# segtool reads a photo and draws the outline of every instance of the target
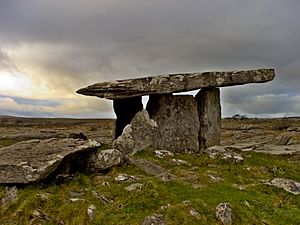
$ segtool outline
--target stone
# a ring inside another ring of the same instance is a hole
[[[104,204],[108,204],[113,202],[112,200],[101,193],[94,190],[92,192],[93,196],[94,196],[98,199],[102,201]]]
[[[201,88],[212,87],[220,87],[238,85],[249,83],[262,83],[270,81],[274,79],[275,75],[274,69],[259,69],[255,70],[246,70],[222,72],[207,72],[172,74],[152,76],[140,78],[112,81],[108,81],[94,84],[82,89],[77,90],[77,93],[85,95],[94,96],[110,99],[121,99],[138,96],[158,94],[164,94],[188,91],[196,90]]]
[[[292,137],[292,135],[290,134],[282,134],[284,135],[280,135],[275,141],[275,144],[278,145],[287,145],[290,140]]]
[[[92,204],[87,208],[87,213],[90,220],[93,220],[95,216],[96,212],[96,206]]]
[[[169,172],[166,169],[161,166],[147,160],[143,159],[131,159],[131,163],[139,168],[146,173],[150,174],[151,175],[157,175]]]
[[[136,166],[143,171],[148,174],[153,175],[157,178],[165,182],[167,182],[172,180],[176,177],[167,170],[161,166],[147,160],[141,159],[131,159],[131,163]]]
[[[132,120],[130,124],[125,127],[122,134],[113,142],[113,148],[117,149],[122,152],[129,154],[133,154],[137,151],[145,149],[152,148],[156,136],[157,124],[154,120],[150,119],[148,112],[146,110],[142,110],[136,114]]]
[[[46,193],[42,193],[40,194],[36,194],[35,197],[40,200],[43,201],[48,201],[51,195],[52,194]]]
[[[295,131],[293,132],[299,132],[300,131],[300,127],[290,127],[286,129],[291,132]]]
[[[300,148],[300,143],[296,143],[292,145],[283,145],[267,144],[256,147],[255,144],[248,145],[240,144],[231,145],[231,147],[238,148],[239,148],[243,151],[247,152],[248,151],[260,152],[261,153],[275,155],[294,155],[298,153]]]
[[[171,208],[171,204],[166,204],[168,205],[164,205],[160,207],[161,210],[165,210],[169,208]]]
[[[118,181],[122,181],[135,180],[139,180],[139,178],[131,175],[125,174],[119,174],[116,178],[115,176],[115,180]]]
[[[112,167],[116,166],[120,166],[124,164],[128,161],[128,157],[126,155],[115,149],[108,149],[106,150],[101,150],[94,153],[92,153],[91,157],[88,159],[87,166],[85,170],[89,172],[89,173],[93,173],[98,172],[109,169]]]
[[[156,121],[158,127],[155,135],[153,146],[154,149],[167,149],[173,152],[199,152],[199,143],[198,139],[199,127],[199,123],[197,105],[196,99],[191,95],[151,95],[149,98],[146,109],[149,112],[150,118]]]
[[[145,149],[152,148],[153,144],[155,140],[158,127],[157,123],[155,120],[151,119],[147,110],[142,110],[136,114],[132,120],[131,124],[132,132],[132,136],[134,140],[134,151],[144,150]]]
[[[139,97],[134,97],[122,99],[117,99],[113,101],[113,105],[114,111],[117,117],[116,121],[115,132],[115,139],[119,137],[122,133],[124,128],[128,125],[136,114],[138,112],[143,109],[142,99],[139,95]]]
[[[135,183],[133,184],[132,184],[126,187],[125,188],[126,191],[138,191],[142,190],[143,184],[139,183]]]
[[[221,115],[220,94],[220,90],[217,88],[203,88],[197,93],[196,98],[198,105],[198,113],[200,126],[199,133],[199,148],[202,150],[211,146],[220,145],[221,121]]]
[[[6,147],[0,149],[0,183],[5,184],[27,184],[44,180],[54,173],[57,169],[64,167],[65,164],[70,164],[69,169],[71,171],[72,169],[76,170],[84,166],[79,159],[89,154],[97,149],[100,145],[98,142],[89,140],[87,141],[80,139],[65,138],[63,139],[51,138],[53,139],[23,141],[10,146]],[[74,161],[76,162],[71,165]]]
[[[31,216],[34,219],[32,220],[31,220],[30,224],[41,224],[36,222],[38,221],[41,222],[54,223],[54,220],[53,219],[48,216],[50,215],[48,215],[40,209],[37,209],[32,211]]]
[[[269,185],[274,186],[278,188],[282,188],[286,191],[291,193],[295,195],[299,195],[300,193],[300,182],[297,182],[289,179],[283,178],[275,178],[265,184]]]
[[[244,159],[243,158],[241,154],[234,152],[235,151],[240,151],[239,149],[230,147],[218,146],[213,146],[204,150],[204,152],[208,154],[211,158],[214,158],[219,157],[225,161],[230,162],[238,163],[242,163]]]
[[[85,202],[86,200],[82,198],[70,198],[69,201],[73,203],[81,202]]]
[[[216,214],[217,219],[225,225],[229,225],[233,224],[233,219],[232,210],[229,204],[227,203],[220,203],[216,208],[215,212]]]
[[[81,132],[79,133],[72,133],[68,135],[68,138],[78,139],[87,140],[89,139]]]
[[[199,216],[199,212],[193,208],[189,210],[189,212],[192,216],[197,217]]]
[[[132,134],[132,127],[129,123],[124,129],[122,133],[117,139],[113,141],[112,147],[115,149],[116,149],[125,154],[130,154],[134,152],[135,143]]]
[[[192,165],[191,164],[184,160],[178,159],[173,159],[170,161],[179,166],[183,165],[188,166]]]
[[[18,198],[18,191],[17,187],[13,186],[15,187],[8,188],[10,187],[6,187],[6,194],[1,200],[2,206],[4,206],[4,207],[8,205],[13,202],[15,202]]]
[[[164,225],[167,223],[165,223],[163,215],[159,214],[154,214],[152,215],[147,217],[142,221],[141,225]]]
[[[164,158],[168,156],[173,156],[175,155],[171,152],[166,150],[155,150],[154,153],[155,156],[159,158]]]

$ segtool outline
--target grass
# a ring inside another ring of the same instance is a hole
[[[4,139],[0,140],[0,147],[5,147],[9,146],[18,142],[18,140],[10,139]]]
[[[146,217],[154,213],[163,214],[167,224],[173,225],[212,224],[219,224],[215,216],[215,207],[222,202],[227,202],[231,205],[234,216],[234,224],[300,224],[300,197],[289,193],[277,188],[265,185],[264,181],[277,177],[283,177],[300,181],[300,165],[291,161],[288,157],[272,156],[250,152],[244,154],[244,162],[240,164],[233,164],[217,159],[212,159],[205,155],[197,155],[187,154],[175,155],[175,158],[187,161],[190,165],[175,165],[171,162],[171,158],[159,159],[153,156],[151,152],[144,151],[138,153],[136,157],[152,161],[163,166],[176,176],[175,180],[168,182],[163,182],[154,176],[148,175],[132,165],[114,168],[107,173],[88,176],[81,174],[77,174],[74,179],[63,184],[33,185],[20,189],[18,195],[18,200],[0,209],[0,224],[116,224],[120,225],[139,224]],[[120,172],[140,177],[139,181],[127,181],[121,182],[114,179]],[[125,187],[136,182],[144,184],[141,191],[125,191]],[[92,203],[97,207],[95,217],[91,222],[87,214],[87,209]],[[94,195],[94,190],[112,202],[105,203]],[[76,198],[83,199],[76,202],[70,201],[71,193],[77,193]],[[3,185],[0,189],[0,198],[5,196],[5,188]],[[190,210],[198,211],[198,215],[192,216]],[[36,211],[40,212],[39,217],[33,215]],[[221,178],[214,181],[211,176]],[[103,185],[106,181],[110,186]],[[41,194],[47,196],[42,199]]]

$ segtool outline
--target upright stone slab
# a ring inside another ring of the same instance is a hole
[[[116,116],[117,116],[115,130],[115,139],[121,135],[125,126],[129,124],[136,113],[143,109],[142,98],[141,96],[137,97],[133,97],[122,99],[115,99],[113,102],[113,106]]]
[[[125,127],[122,134],[113,142],[113,148],[117,149],[122,152],[126,154],[134,154],[138,151],[148,149],[153,149],[156,137],[157,129],[158,128],[156,122],[149,117],[147,110],[142,110],[136,114],[133,118],[130,124]]]
[[[158,130],[156,134],[156,138],[154,140],[154,147],[158,149],[162,149],[169,150],[175,152],[182,152],[186,151],[193,152],[198,152],[199,148],[198,138],[199,126],[199,120],[197,108],[197,104],[196,100],[193,96],[189,95],[173,95],[170,94],[166,95],[151,95],[148,102],[147,107],[147,111],[149,112],[150,118],[155,120],[158,126]]]
[[[221,119],[220,91],[219,88],[203,88],[197,93],[196,98],[198,105],[199,121],[200,125],[199,134],[199,140],[200,150],[207,148],[214,145],[220,145]]]

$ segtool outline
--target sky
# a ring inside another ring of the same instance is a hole
[[[239,114],[251,117],[267,117],[300,116],[300,0],[294,0],[184,0],[124,0],[120,1],[112,0],[65,0],[61,1],[45,0],[0,0],[0,115],[8,115],[32,117],[69,117],[82,118],[86,117],[107,118],[115,117],[111,101],[94,97],[82,96],[75,93],[78,89],[94,83],[103,81],[170,73],[213,71],[221,71],[241,69],[272,68],[276,70],[275,80],[265,84],[252,84],[240,86],[221,88],[222,117]]]

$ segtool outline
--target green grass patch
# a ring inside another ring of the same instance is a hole
[[[177,177],[174,181],[164,182],[154,176],[148,175],[134,166],[130,165],[111,169],[108,173],[91,175],[77,174],[74,179],[63,184],[34,185],[19,189],[18,200],[0,209],[0,224],[59,224],[62,220],[63,224],[140,224],[144,218],[154,213],[163,214],[167,224],[188,224],[218,224],[215,214],[215,207],[222,202],[226,202],[231,205],[234,216],[234,224],[299,224],[300,218],[300,196],[291,194],[281,189],[265,185],[264,182],[276,177],[282,177],[300,181],[300,165],[290,161],[288,157],[276,156],[271,156],[253,152],[243,153],[244,162],[240,164],[229,163],[219,159],[212,159],[205,155],[177,154],[173,157],[168,157],[164,159],[158,159],[149,151],[138,152],[137,157],[149,160],[164,167]],[[139,180],[116,181],[115,177],[122,173],[125,173],[139,178]],[[86,210],[92,204],[96,206],[96,212],[94,220],[90,221]],[[142,189],[135,191],[126,191],[125,188],[134,183],[143,183]],[[177,165],[172,162],[172,158],[188,161],[188,165]],[[3,185],[0,189],[0,198],[4,198],[6,191]],[[103,201],[99,196],[104,197],[108,202]],[[191,215],[196,211],[198,215]],[[40,213],[38,218],[36,212]]]

